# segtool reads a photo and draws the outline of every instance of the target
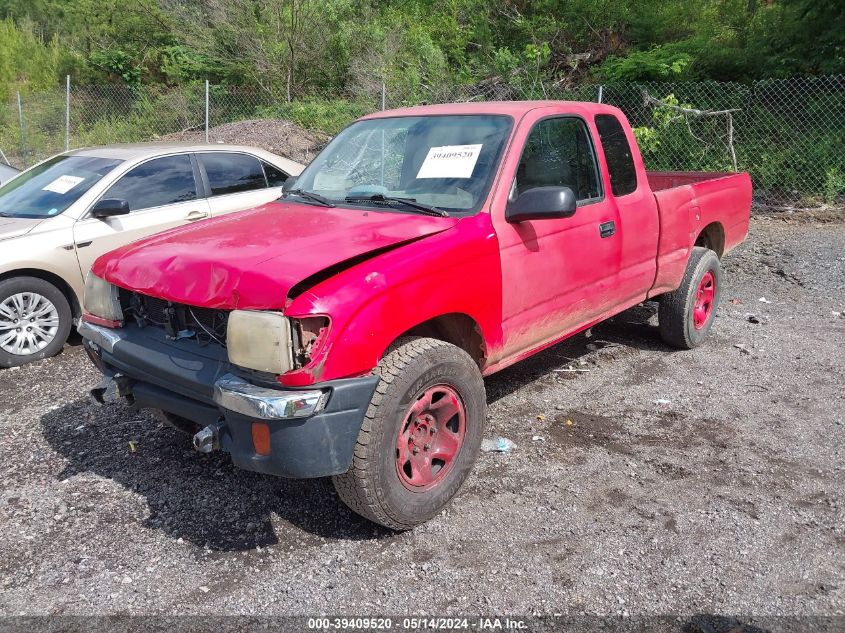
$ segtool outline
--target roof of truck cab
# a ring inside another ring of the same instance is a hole
[[[620,113],[619,109],[613,106],[592,102],[551,100],[536,100],[534,101],[497,101],[452,103],[417,106],[381,111],[362,117],[367,119],[402,116],[447,115],[489,114],[508,115],[518,119],[529,111],[540,108],[568,108],[583,114]]]

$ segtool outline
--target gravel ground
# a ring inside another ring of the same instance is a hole
[[[397,535],[369,524],[343,507],[328,480],[288,481],[235,470],[224,456],[201,456],[190,449],[186,439],[144,414],[120,406],[94,407],[85,396],[99,378],[77,343],[55,358],[0,375],[0,614],[434,614],[507,613],[845,615],[845,543],[843,347],[845,336],[845,217],[797,215],[755,216],[749,241],[725,259],[727,287],[709,342],[693,352],[674,352],[660,343],[649,303],[486,380],[491,415],[487,435],[508,437],[518,445],[510,454],[484,453],[457,501],[436,519],[412,532]]]

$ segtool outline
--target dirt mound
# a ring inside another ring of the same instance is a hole
[[[239,144],[255,146],[304,164],[308,164],[332,137],[317,131],[306,130],[289,121],[281,119],[256,119],[227,123],[209,129],[209,142]],[[204,130],[194,130],[162,136],[162,140],[173,141],[200,142],[204,141]]]

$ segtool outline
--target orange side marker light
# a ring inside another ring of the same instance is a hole
[[[265,423],[252,423],[252,438],[255,451],[258,455],[270,455],[271,451],[270,434],[269,426]]]

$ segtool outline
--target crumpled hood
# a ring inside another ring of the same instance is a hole
[[[43,218],[9,218],[0,216],[0,241],[27,234],[34,228],[43,221]]]
[[[369,210],[320,207],[294,203],[274,202],[258,208],[178,228],[133,243],[100,257],[91,268],[95,274],[118,286],[175,302],[204,307],[226,309],[281,309],[292,286],[327,268],[369,253],[446,230],[456,223],[456,219]]]

